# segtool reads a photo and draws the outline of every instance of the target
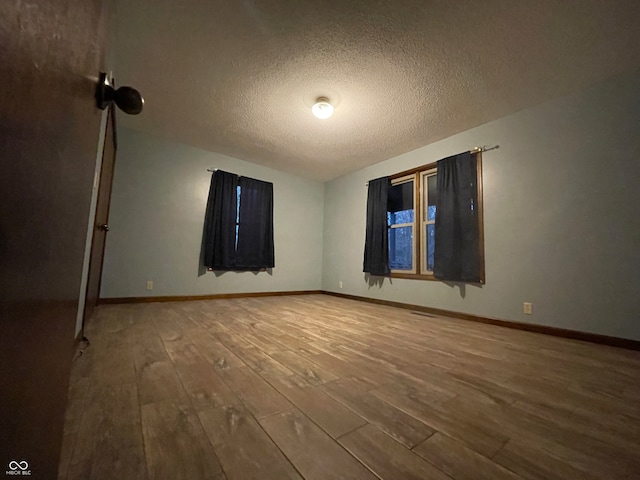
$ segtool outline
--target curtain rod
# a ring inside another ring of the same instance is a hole
[[[492,147],[483,146],[481,147],[475,147],[472,149],[468,151],[471,153],[480,153],[493,150],[500,148],[500,145],[496,145]]]
[[[481,147],[474,147],[473,149],[469,150],[469,153],[480,153],[493,150],[500,148],[500,146],[496,145],[492,147],[483,146]],[[369,182],[365,182],[365,186],[368,186]]]
[[[210,172],[216,172],[220,169],[216,168],[208,168],[207,171]],[[237,176],[235,177],[240,177],[240,175],[236,174],[234,174],[230,172],[228,172],[226,173],[230,173],[233,175]]]

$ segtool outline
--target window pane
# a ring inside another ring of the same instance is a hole
[[[413,181],[393,185],[389,190],[389,196],[387,202],[387,211],[392,213],[405,212],[410,212],[413,216],[413,194],[414,190],[413,185]],[[409,221],[413,221],[413,218]]]
[[[236,224],[240,223],[239,222],[240,200],[241,202],[241,187],[238,185],[236,188],[237,201],[236,218]]]
[[[429,205],[427,208],[427,220],[430,221],[435,220],[436,208],[436,206],[434,205]]]
[[[427,177],[427,189],[428,193],[427,204],[427,220],[430,221],[435,220],[435,216],[437,199],[438,194],[437,189],[437,175],[432,175]]]
[[[403,210],[405,211],[393,212],[388,212],[388,225],[402,224],[409,223],[413,223],[414,217],[414,210]]]
[[[435,235],[435,224],[430,224],[426,226],[427,251],[427,271],[432,272],[434,267]]]
[[[413,266],[413,257],[412,259],[413,250],[412,246],[413,242],[412,227],[401,227],[397,228],[389,228],[389,265],[392,270],[412,270]]]
[[[237,249],[238,242],[239,220],[240,203],[241,193],[241,187],[239,184],[236,188],[237,201],[236,216],[235,242],[235,248]]]

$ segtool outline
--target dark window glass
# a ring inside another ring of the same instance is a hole
[[[413,222],[414,196],[414,185],[413,181],[409,181],[392,186],[389,190],[388,197],[388,210],[393,216],[401,212],[411,212],[409,213],[405,213],[406,216],[411,216],[409,222]],[[396,223],[408,223],[405,221],[403,222],[393,222]]]
[[[236,188],[237,199],[236,214],[236,218],[235,239],[235,246],[237,250],[238,239],[239,223],[240,202],[241,192],[241,187],[238,185]]]
[[[389,190],[388,195],[388,211],[387,218],[389,226],[406,224],[410,224],[414,222],[414,182],[410,181],[391,186]],[[389,267],[393,270],[413,270],[413,227],[409,226],[401,227],[389,228]]]
[[[427,220],[430,221],[435,220],[436,207],[438,195],[437,188],[437,175],[427,176],[427,185],[428,189],[427,200]]]
[[[431,175],[427,177],[428,195],[428,205],[436,205],[437,203],[438,192],[437,189],[437,175]]]

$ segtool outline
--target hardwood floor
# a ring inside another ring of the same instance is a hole
[[[128,479],[166,480],[403,479],[507,480],[530,479],[640,479],[640,352],[592,344],[460,320],[426,317],[409,311],[322,295],[100,306],[85,330],[91,344],[73,366],[59,479],[77,480]]]

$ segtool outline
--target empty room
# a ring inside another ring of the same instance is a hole
[[[0,200],[1,410],[0,461],[7,476],[65,480],[436,479],[441,480],[640,479],[640,161],[640,3],[636,1],[368,1],[37,0],[7,2],[0,7],[3,88],[0,106]]]

